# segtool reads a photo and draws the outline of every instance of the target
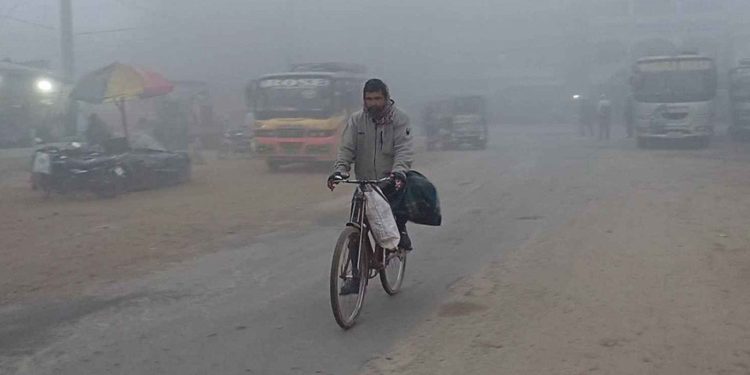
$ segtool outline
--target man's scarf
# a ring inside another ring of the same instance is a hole
[[[366,108],[365,107],[365,112],[371,117],[374,123],[378,126],[382,126],[389,125],[393,123],[394,111],[394,107],[395,101],[389,98],[386,104],[383,109],[375,113],[373,113]]]

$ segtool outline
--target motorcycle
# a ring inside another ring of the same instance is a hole
[[[225,159],[232,155],[240,154],[249,155],[252,151],[252,135],[246,134],[245,130],[238,129],[234,130],[228,130],[223,135],[221,148],[218,155],[219,159]]]
[[[117,196],[124,188],[126,181],[126,170],[121,164],[117,156],[105,154],[99,151],[86,149],[74,141],[71,148],[61,148],[54,146],[47,146],[35,151],[32,163],[32,189],[42,190],[47,197],[53,193],[64,194],[83,191],[89,191],[102,198],[111,198]]]

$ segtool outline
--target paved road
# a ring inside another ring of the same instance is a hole
[[[450,151],[451,161],[422,171],[438,185],[444,210],[443,228],[411,227],[417,249],[410,256],[404,293],[390,298],[374,283],[357,327],[347,332],[340,330],[331,317],[328,295],[328,272],[332,247],[346,215],[347,207],[333,215],[322,215],[316,225],[298,231],[270,233],[243,248],[228,250],[171,266],[168,270],[137,280],[111,286],[80,300],[48,301],[41,305],[0,307],[0,372],[22,374],[312,374],[353,374],[371,359],[381,356],[433,311],[447,297],[450,286],[463,278],[469,277],[490,261],[501,260],[504,253],[576,213],[587,197],[572,193],[581,187],[565,177],[571,168],[584,168],[600,147],[592,141],[578,139],[564,126],[512,127],[495,130],[488,151]],[[622,141],[616,147],[635,147]]]

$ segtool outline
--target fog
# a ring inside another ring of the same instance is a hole
[[[475,93],[497,96],[504,87],[544,84],[563,86],[570,92],[606,81],[630,65],[637,38],[679,40],[676,44],[734,60],[744,47],[735,40],[731,52],[721,46],[727,39],[726,29],[718,20],[704,20],[704,13],[726,19],[730,5],[735,18],[742,19],[736,9],[742,2],[695,0],[676,2],[557,0],[474,1],[418,0],[405,1],[289,0],[220,0],[210,2],[194,0],[76,0],[74,4],[76,71],[82,73],[116,60],[146,66],[162,72],[171,78],[205,80],[221,91],[239,93],[246,82],[260,74],[284,70],[291,62],[340,61],[362,63],[369,67],[371,76],[383,77],[392,87],[395,98],[413,107],[429,98],[450,94]],[[4,56],[18,61],[44,59],[59,67],[58,3],[51,0],[1,0],[0,5],[0,47]],[[630,37],[621,24],[645,22],[649,35]],[[697,24],[701,27],[674,28],[669,17],[662,19],[651,17],[674,9],[681,25]],[[677,35],[672,31],[685,29],[685,34]],[[633,18],[622,17],[632,11]]]
[[[649,373],[668,374],[748,373],[750,366],[750,231],[750,0],[0,0],[0,295],[0,374],[448,374]],[[61,46],[61,3],[73,3],[74,77]],[[362,86],[368,77],[383,78],[398,106],[389,105],[387,88],[373,79],[363,96]]]
[[[489,1],[392,1],[380,2],[333,0],[319,1],[256,1],[224,0],[211,2],[197,1],[78,0],[74,5],[76,33],[85,33],[76,37],[77,72],[83,72],[115,60],[145,65],[164,72],[171,77],[207,80],[217,85],[237,88],[258,74],[282,70],[291,62],[324,61],[346,61],[366,64],[373,75],[383,77],[390,82],[397,97],[413,97],[425,93],[438,94],[446,83],[456,90],[476,91],[486,89],[483,82],[486,75],[503,75],[501,67],[515,49],[536,41],[543,50],[560,32],[560,26],[553,23],[548,7],[554,1],[536,1],[532,7],[523,1],[497,3]],[[0,1],[3,34],[0,45],[6,56],[17,60],[44,59],[58,62],[57,3],[49,0],[13,1]],[[117,32],[106,32],[114,29],[131,29]]]

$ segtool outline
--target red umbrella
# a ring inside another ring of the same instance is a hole
[[[125,136],[128,137],[127,119],[125,109],[125,100],[140,99],[168,94],[174,89],[174,85],[161,75],[152,71],[118,63],[114,63],[83,76],[75,86],[71,95],[74,99],[96,104],[106,102],[114,102],[120,111]]]
[[[160,74],[152,71],[146,70],[141,70],[142,75],[146,80],[146,85],[144,86],[143,93],[138,97],[143,98],[165,95],[173,91],[174,85],[164,77]]]

